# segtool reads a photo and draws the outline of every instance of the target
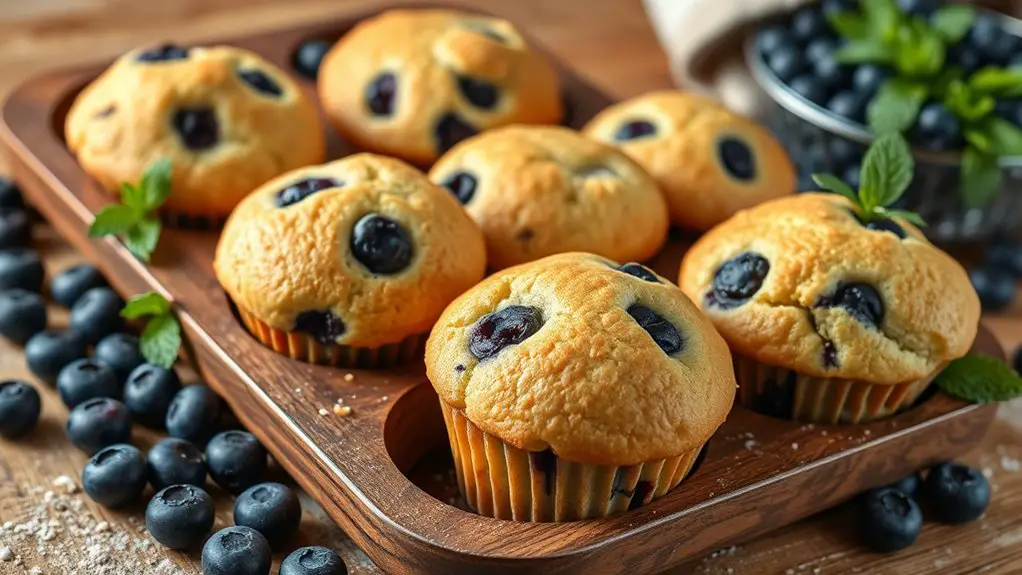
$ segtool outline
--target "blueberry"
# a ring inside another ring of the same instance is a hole
[[[465,120],[454,113],[445,113],[438,121],[434,131],[434,135],[437,145],[437,150],[439,154],[443,154],[458,143],[477,134],[479,132]]]
[[[342,319],[329,310],[307,310],[299,313],[295,320],[294,331],[310,334],[317,341],[324,345],[337,345],[337,339],[345,333],[346,327]]]
[[[458,200],[463,205],[468,203],[473,198],[478,183],[476,177],[466,171],[461,171],[451,175],[441,185],[452,193]]]
[[[885,310],[882,298],[875,288],[869,285],[861,283],[847,283],[839,285],[832,296],[821,296],[815,306],[819,308],[832,307],[839,307],[845,310],[858,321],[870,327],[878,327],[883,321]]]
[[[169,407],[181,388],[180,380],[174,370],[150,364],[142,364],[131,372],[126,381],[124,392],[124,402],[134,420],[150,428],[161,429],[165,426]]]
[[[997,17],[991,14],[981,13],[976,18],[967,38],[968,42],[981,53],[991,60],[993,64],[1000,65],[1004,63],[1015,54],[1020,40],[1006,31],[1001,25]]]
[[[833,55],[825,55],[813,62],[812,67],[816,79],[828,88],[838,88],[850,84],[849,75],[849,69],[845,66],[837,61]]]
[[[487,81],[481,79],[464,76],[458,76],[457,83],[459,91],[473,106],[488,110],[493,108],[497,105],[500,95],[499,89],[493,84]]]
[[[921,109],[917,120],[915,137],[920,144],[929,149],[936,151],[941,151],[957,148],[961,135],[961,128],[957,118],[942,104],[937,102],[930,102]]]
[[[989,267],[971,269],[969,275],[971,282],[979,297],[984,311],[989,312],[995,312],[1004,310],[1012,303],[1015,293],[1015,280],[1010,274],[1000,269]]]
[[[822,104],[826,99],[828,94],[826,88],[822,82],[811,74],[797,76],[789,82],[789,88],[802,97],[816,104]]]
[[[614,141],[628,141],[655,135],[657,131],[656,126],[651,122],[644,120],[630,120],[620,126],[613,136]]]
[[[292,65],[299,74],[309,79],[316,79],[318,76],[318,71],[323,59],[331,48],[331,44],[325,40],[319,39],[311,39],[302,42],[298,47],[293,56]]]
[[[349,244],[353,257],[373,274],[390,275],[402,271],[410,265],[414,252],[411,236],[403,225],[389,218],[376,214],[368,214],[359,219],[352,231]]]
[[[20,289],[12,289],[0,292],[0,336],[23,346],[31,337],[45,330],[47,322],[47,310],[45,302],[39,294],[34,293]]]
[[[89,359],[79,359],[69,364],[63,368],[58,376],[56,386],[62,401],[70,409],[88,400],[98,398],[107,398],[120,399],[121,389],[115,373],[109,366]]]
[[[172,125],[186,147],[193,151],[205,151],[215,146],[219,140],[219,125],[215,111],[211,108],[201,107],[199,108],[185,108],[175,111],[172,120]]]
[[[617,270],[626,274],[654,283],[660,283],[659,278],[650,270],[641,264],[633,262],[629,262],[618,267]]]
[[[30,245],[32,237],[32,230],[31,219],[29,215],[24,209],[0,207],[0,249],[6,249],[18,247],[24,247]]]
[[[283,95],[283,89],[278,83],[264,72],[260,70],[250,69],[252,70],[243,70],[238,72],[238,77],[247,85],[260,94],[276,97]]]
[[[133,335],[122,333],[115,333],[105,337],[96,344],[93,353],[94,359],[111,367],[116,374],[119,382],[125,383],[132,371],[146,362],[140,351],[138,338]]]
[[[846,91],[837,94],[830,99],[827,104],[827,109],[837,115],[851,120],[860,123],[865,119],[866,103],[856,92]]]
[[[394,102],[397,90],[397,80],[395,74],[388,72],[384,72],[374,78],[366,88],[365,93],[365,97],[366,105],[374,116],[382,116],[384,117],[393,115]]]
[[[140,62],[157,62],[187,59],[189,54],[188,48],[169,43],[148,50],[141,53],[135,59]]]
[[[889,75],[888,71],[881,66],[874,64],[864,64],[857,67],[854,72],[852,78],[852,82],[853,86],[860,96],[867,100],[872,98],[887,79]]]
[[[727,136],[717,140],[717,156],[721,165],[728,174],[737,180],[745,182],[753,181],[757,174],[757,167],[755,155],[748,144],[735,136]]]
[[[862,145],[847,139],[837,137],[828,139],[827,146],[828,158],[833,166],[845,167],[853,164],[857,164],[862,158],[864,149]]]
[[[145,514],[146,528],[154,539],[166,547],[173,549],[187,549],[195,547],[205,539],[214,522],[214,504],[212,498],[201,488],[190,485],[177,485],[167,487],[156,493],[147,506]]]
[[[70,328],[84,338],[87,343],[94,344],[108,335],[118,331],[123,327],[124,321],[120,314],[121,310],[124,306],[123,300],[110,288],[99,287],[90,289],[81,296],[72,307],[70,313]]]
[[[837,13],[858,11],[859,6],[856,0],[823,0],[821,4],[825,15],[832,15]]]
[[[864,224],[865,228],[877,231],[883,231],[892,233],[902,239],[906,239],[907,235],[902,226],[892,219],[886,218],[877,218]]]
[[[929,17],[941,7],[941,0],[897,0],[897,4],[902,12],[913,16],[924,17]]]
[[[986,262],[990,267],[1005,271],[1017,279],[1022,279],[1022,244],[1000,243],[996,243],[988,247],[986,254]]]
[[[723,263],[714,276],[711,289],[706,295],[707,301],[710,305],[726,309],[742,305],[760,290],[770,270],[770,264],[765,258],[758,254],[747,252]]]
[[[910,497],[914,497],[923,480],[921,475],[917,472],[915,472],[889,486],[904,493]]]
[[[50,283],[50,292],[53,299],[56,303],[66,308],[71,308],[84,293],[94,288],[104,287],[108,285],[104,277],[94,266],[86,264],[79,264],[68,268],[54,276]]]
[[[131,422],[129,413],[121,402],[109,398],[98,398],[85,401],[71,410],[66,427],[67,436],[75,446],[90,455],[107,446],[122,443],[128,443],[131,435]]]
[[[17,288],[39,293],[43,285],[44,269],[41,261],[37,253],[27,248],[12,248],[0,251],[0,291]]]
[[[646,306],[639,304],[632,304],[627,310],[628,314],[648,333],[653,340],[666,354],[671,355],[676,353],[682,349],[684,342],[677,328],[667,320]]]
[[[806,57],[809,63],[812,64],[824,58],[832,58],[837,46],[836,42],[832,39],[828,38],[818,38],[811,41],[808,45],[805,52]]]
[[[323,547],[316,546],[299,548],[287,556],[281,563],[279,575],[347,575],[348,571],[341,557],[333,550]]]
[[[273,548],[278,549],[298,530],[301,518],[301,508],[298,498],[290,488],[279,483],[263,483],[252,486],[239,495],[235,502],[234,511],[234,521],[236,525],[251,527],[262,534]]]
[[[12,208],[25,209],[25,202],[20,190],[14,181],[4,176],[0,176],[0,207],[7,208]]]
[[[330,178],[309,178],[291,184],[278,192],[275,197],[276,206],[281,208],[289,206],[299,202],[317,192],[324,190],[342,186],[342,183]]]
[[[922,514],[917,504],[910,496],[892,487],[887,487],[869,491],[861,498],[859,512],[859,524],[861,535],[868,546],[877,552],[893,552],[906,548],[915,542],[921,530],[922,524]]]
[[[267,468],[267,455],[265,449],[253,435],[244,431],[232,430],[219,433],[211,439],[206,447],[207,466],[210,475],[217,484],[228,492],[237,494],[260,482]]]
[[[15,380],[0,381],[0,437],[15,438],[22,436],[34,429],[38,421],[41,410],[40,396],[35,388],[26,382]]]
[[[199,445],[204,445],[216,431],[217,423],[224,408],[221,398],[205,385],[191,385],[183,388],[176,394],[167,411],[165,426],[170,436],[185,439]]]
[[[823,35],[829,33],[829,27],[821,10],[815,6],[801,9],[792,16],[790,25],[792,33],[796,40],[803,43],[808,42]]]
[[[271,567],[271,549],[264,537],[256,530],[243,526],[230,526],[217,532],[207,540],[202,549],[201,555],[202,575],[268,575]]]
[[[971,75],[979,69],[983,63],[983,58],[978,50],[974,47],[967,44],[960,44],[950,48],[947,55],[948,63],[957,66],[962,69],[966,76]]]
[[[791,46],[793,42],[789,34],[783,27],[775,25],[764,29],[757,34],[756,41],[756,45],[761,54],[766,56],[785,46]]]
[[[988,481],[978,470],[964,465],[949,462],[939,464],[931,468],[923,485],[923,493],[927,500],[930,509],[939,522],[952,524],[961,524],[977,520],[986,509],[990,501],[991,493]]]
[[[139,498],[145,488],[148,478],[145,458],[137,448],[128,444],[117,444],[104,448],[91,457],[84,467],[81,477],[83,489],[94,501],[107,508],[121,508],[131,504]]]
[[[800,74],[805,69],[805,63],[801,52],[795,47],[791,45],[783,45],[771,53],[767,56],[767,65],[772,72],[783,82],[790,82]]]
[[[469,349],[474,356],[481,360],[493,357],[509,345],[519,344],[536,333],[542,324],[541,310],[528,306],[512,305],[498,311],[487,314],[480,318],[472,329],[470,337]]]
[[[854,190],[856,190],[860,187],[861,169],[861,165],[857,164],[849,165],[842,173],[842,180]]]
[[[202,453],[194,444],[182,439],[168,437],[155,444],[149,451],[147,455],[147,463],[150,480],[154,488],[159,490],[172,485],[193,485],[199,487],[204,487],[206,475],[206,468]]]
[[[55,385],[59,373],[65,366],[76,360],[86,358],[86,343],[79,335],[69,330],[50,330],[40,332],[29,339],[25,346],[24,351],[27,364],[31,373],[41,380],[51,385]]]
[[[1022,347],[1019,347],[1015,352],[1013,364],[1014,370],[1018,373],[1022,374]]]

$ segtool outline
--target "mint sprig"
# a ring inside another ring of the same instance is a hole
[[[182,341],[180,324],[172,311],[170,301],[154,291],[131,298],[122,309],[120,315],[126,319],[149,318],[140,338],[140,352],[148,363],[170,368],[176,360]]]
[[[1004,401],[1022,396],[1022,378],[1002,361],[992,357],[975,354],[969,354],[948,364],[937,377],[935,383],[941,389],[951,395],[973,403],[988,403]]]
[[[171,189],[172,166],[170,159],[160,159],[152,164],[146,169],[137,185],[122,183],[120,187],[121,202],[106,206],[97,214],[88,231],[90,237],[118,236],[134,256],[147,263],[158,242],[161,229],[160,218],[150,215],[164,203],[169,196]]]
[[[859,217],[864,223],[878,219],[896,217],[910,222],[921,227],[926,223],[915,213],[902,210],[893,210],[888,208],[902,196],[911,184],[914,171],[914,162],[908,144],[899,133],[890,133],[877,138],[866,152],[860,171],[860,186],[858,191],[853,190],[850,186],[832,174],[813,174],[814,181],[823,188],[842,195],[851,201]]]

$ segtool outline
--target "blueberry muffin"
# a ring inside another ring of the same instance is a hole
[[[342,37],[324,59],[318,77],[318,92],[326,113],[343,136],[360,148],[402,158],[425,167],[458,142],[481,131],[511,123],[556,124],[562,119],[562,104],[555,71],[544,55],[532,50],[512,24],[500,19],[448,10],[392,10],[363,21]]]
[[[955,260],[926,241],[921,232],[906,221],[889,219],[862,224],[846,199],[837,195],[812,193],[775,200],[740,213],[703,236],[683,258],[680,276],[680,287],[699,304],[730,345],[734,354],[740,403],[768,415],[819,423],[858,423],[885,417],[911,405],[945,364],[967,353],[977,333],[981,306],[965,272]]]
[[[123,182],[137,183],[145,169],[158,159],[169,158],[173,166],[172,192],[163,208],[171,216],[197,220],[223,220],[243,197],[267,181],[289,170],[324,161],[324,142],[321,124],[314,106],[284,72],[252,52],[232,47],[181,47],[168,45],[126,53],[80,93],[68,114],[65,127],[66,142],[84,169],[106,188],[116,193]]]
[[[796,172],[782,145],[765,129],[749,119],[734,113],[707,97],[678,91],[664,91],[646,94],[607,108],[591,120],[583,130],[587,136],[616,146],[644,167],[655,179],[666,197],[672,223],[696,230],[708,230],[741,210],[796,191]]]
[[[655,255],[666,239],[669,225],[666,205],[654,181],[641,167],[613,148],[587,139],[570,129],[552,126],[512,126],[492,130],[463,142],[442,157],[429,173],[432,181],[450,190],[482,229],[486,240],[489,265],[494,270],[530,261],[552,254],[573,251],[590,252],[620,261],[645,260]]]
[[[439,396],[449,434],[459,485],[467,501],[480,513],[497,518],[534,521],[566,521],[605,516],[639,507],[678,485],[692,469],[704,445],[724,421],[732,405],[736,387],[728,347],[704,315],[674,285],[635,262],[622,265],[592,254],[571,253],[552,256],[496,273],[457,299],[446,309],[430,335],[426,350],[426,372]]]
[[[217,247],[213,270],[250,332],[267,346],[294,359],[337,366],[374,367],[404,362],[421,353],[424,336],[448,303],[483,277],[485,266],[485,248],[480,231],[448,193],[430,183],[423,173],[399,160],[364,153],[326,164],[298,169],[272,180],[243,200],[229,218]]]

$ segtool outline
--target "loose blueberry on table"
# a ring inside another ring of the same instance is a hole
[[[279,575],[347,575],[348,571],[341,557],[333,550],[318,546],[300,548],[294,551],[283,560],[280,566]]]
[[[53,277],[50,283],[50,292],[53,299],[57,304],[69,309],[77,302],[80,297],[93,288],[106,287],[107,282],[98,269],[91,265],[81,264],[67,268]]]
[[[39,293],[42,288],[45,273],[41,260],[36,252],[27,248],[12,248],[0,251],[0,290],[19,289]]]
[[[94,501],[108,508],[120,508],[131,504],[139,498],[147,483],[147,471],[145,459],[136,447],[126,444],[118,444],[104,448],[91,457],[82,472],[82,485],[84,490]]]
[[[0,381],[0,437],[13,439],[24,436],[35,428],[41,412],[41,406],[40,397],[36,389],[26,382],[15,380]]]
[[[912,545],[918,537],[921,530],[923,518],[920,508],[914,500],[902,491],[892,487],[886,487],[867,492],[862,497],[859,504],[859,521],[860,533],[868,546],[879,552],[894,552]]]
[[[920,473],[916,472],[890,485],[890,487],[897,489],[902,492],[911,497],[914,497],[923,481],[923,477]]]
[[[181,389],[181,384],[175,370],[148,364],[141,364],[127,378],[124,390],[124,402],[134,420],[150,428],[161,429],[165,427],[169,408],[174,399]]]
[[[96,344],[93,351],[93,359],[109,366],[115,371],[120,382],[125,383],[133,371],[146,362],[139,349],[139,338],[133,335],[124,333],[115,333],[105,337]],[[158,425],[162,427],[163,421]]]
[[[205,539],[214,522],[214,504],[212,499],[203,489],[190,485],[173,485],[165,488],[154,495],[147,506],[145,515],[146,528],[154,539],[161,544],[172,549],[187,549],[196,547]]]
[[[113,369],[106,365],[90,359],[80,359],[69,364],[63,368],[58,376],[56,386],[62,401],[70,409],[90,399],[103,398],[119,399],[121,395],[121,387]]]
[[[200,385],[191,385],[183,388],[176,394],[167,411],[165,426],[170,436],[185,439],[199,445],[204,445],[216,432],[221,413],[224,408],[222,399],[207,387]]]
[[[999,269],[1008,273],[1018,280],[1022,280],[1022,244],[999,241],[988,246],[986,254],[986,265],[995,269]]]
[[[6,177],[0,176],[0,207],[7,208],[12,208],[25,209],[25,203],[20,190],[14,181]]]
[[[84,339],[76,333],[69,330],[46,330],[38,333],[30,338],[25,345],[24,351],[27,365],[30,371],[34,376],[51,385],[55,385],[60,371],[67,365],[76,360],[85,358],[87,349]]]
[[[234,505],[234,521],[236,525],[251,527],[261,533],[273,548],[279,550],[286,541],[297,532],[301,519],[301,508],[298,498],[291,489],[281,483],[263,483],[252,486],[239,495]]]
[[[120,315],[121,310],[124,306],[124,302],[112,289],[105,287],[97,287],[87,291],[75,302],[70,311],[70,328],[81,335],[89,344],[95,344],[106,336],[118,331],[123,327],[123,319]]]
[[[252,434],[237,429],[220,433],[213,437],[206,447],[206,457],[209,474],[218,485],[230,493],[238,494],[261,481],[265,473],[267,465],[267,454],[264,448]]]
[[[23,345],[31,338],[45,329],[47,324],[47,310],[45,302],[40,295],[20,289],[13,289],[0,292],[0,336],[5,338],[17,344]]]
[[[295,70],[302,76],[306,78],[315,80],[318,76],[318,72],[323,59],[331,48],[331,44],[325,40],[321,39],[311,39],[302,42],[294,53],[292,64]]]
[[[147,455],[147,462],[150,481],[155,489],[159,490],[172,485],[193,485],[199,487],[205,487],[206,469],[202,453],[193,443],[177,438],[164,438],[151,448]]]
[[[0,249],[5,249],[28,246],[31,242],[32,234],[31,218],[25,210],[20,208],[10,208],[0,207]]]
[[[121,402],[109,398],[99,398],[85,401],[71,410],[66,426],[66,433],[72,444],[90,456],[106,446],[129,442],[131,434],[131,423],[130,414]]]
[[[935,518],[944,523],[956,524],[967,523],[979,518],[987,508],[991,495],[989,482],[977,469],[954,463],[941,463],[931,468],[922,487],[922,491],[927,499],[929,507]]]
[[[256,530],[243,526],[231,526],[217,532],[204,544],[201,555],[201,561],[204,575],[269,575],[272,560],[270,547],[264,537]]]
[[[983,267],[970,270],[969,275],[971,282],[979,297],[984,312],[995,312],[1005,310],[1012,302],[1015,295],[1016,282],[1010,273],[1002,269],[990,267]]]

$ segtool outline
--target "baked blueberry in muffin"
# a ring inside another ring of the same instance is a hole
[[[146,167],[161,158],[170,158],[173,168],[172,192],[163,208],[168,215],[222,220],[243,197],[268,180],[290,170],[324,160],[323,131],[314,106],[284,72],[252,52],[230,46],[192,47],[164,45],[126,53],[80,93],[68,114],[65,129],[66,142],[85,170],[110,191],[118,193],[121,183],[138,181]]]
[[[318,93],[330,120],[347,139],[362,149],[400,157],[421,166],[429,164],[457,143],[489,128],[511,124],[557,124],[562,118],[562,104],[555,71],[545,57],[531,48],[514,26],[504,20],[448,10],[391,10],[360,23],[343,37],[324,58],[318,76]]]

